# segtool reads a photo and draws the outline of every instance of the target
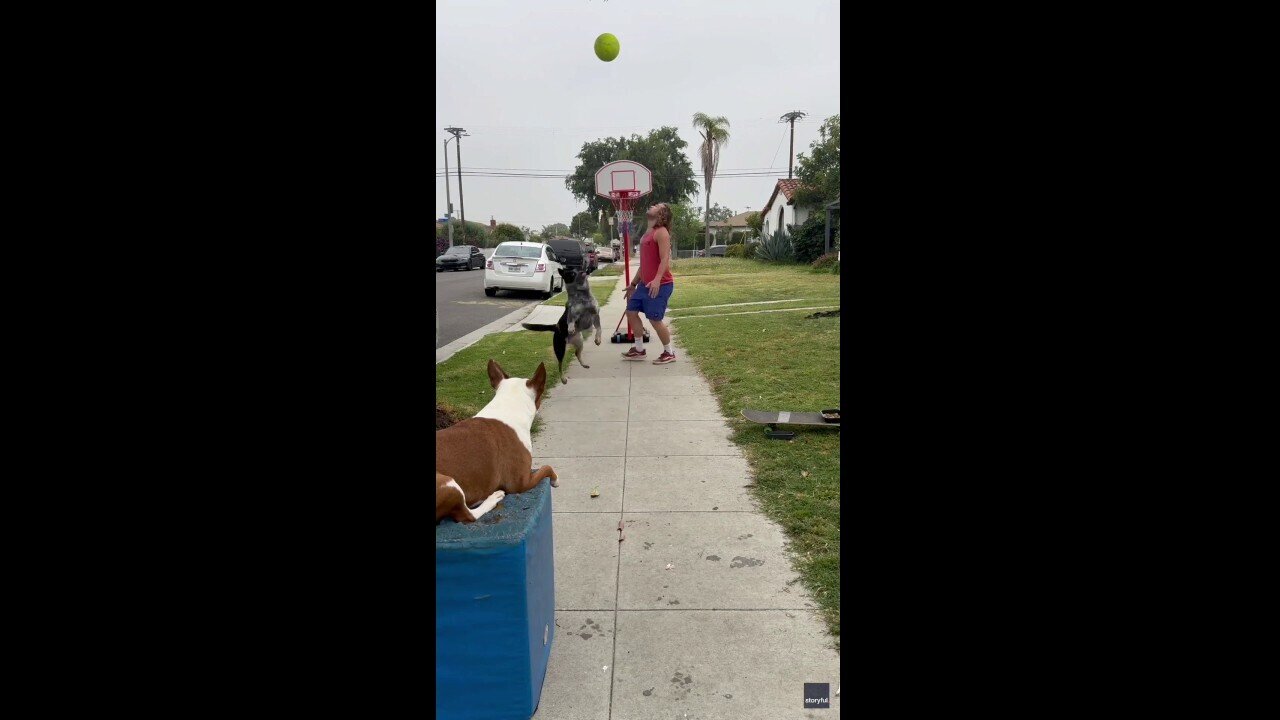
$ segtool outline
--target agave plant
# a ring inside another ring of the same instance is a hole
[[[771,235],[763,238],[756,248],[756,257],[762,260],[776,262],[791,262],[794,258],[794,251],[789,237],[780,228]]]

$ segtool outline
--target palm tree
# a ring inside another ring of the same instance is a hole
[[[713,178],[718,168],[721,147],[729,141],[729,121],[724,117],[712,117],[700,112],[693,115],[693,125],[703,139],[699,149],[704,176],[706,196],[706,210],[704,214],[704,223],[706,227],[706,248],[711,245],[711,230],[708,218],[711,202],[710,198]]]

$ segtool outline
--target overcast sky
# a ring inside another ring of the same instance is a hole
[[[839,2],[835,0],[437,0],[437,42],[435,156],[436,219],[446,211],[444,126],[462,126],[470,135],[462,137],[463,188],[467,221],[488,223],[490,218],[538,230],[552,222],[565,222],[586,207],[566,190],[562,176],[573,171],[582,143],[674,125],[689,144],[686,150],[699,182],[698,206],[704,204],[697,135],[690,120],[696,111],[729,118],[731,138],[721,154],[720,173],[774,169],[776,177],[717,177],[710,199],[737,212],[763,209],[778,177],[786,178],[789,128],[777,119],[793,109],[810,114],[795,125],[795,153],[807,152],[823,119],[839,113]],[[621,54],[609,64],[593,55],[594,39],[605,31],[619,37]],[[512,178],[467,176],[465,172],[508,171],[560,175],[556,178]],[[460,214],[456,149],[449,143],[450,186],[456,214]]]

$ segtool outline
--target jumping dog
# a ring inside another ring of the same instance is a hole
[[[554,332],[553,345],[559,365],[562,383],[569,382],[563,373],[563,364],[567,346],[571,343],[575,349],[577,358],[582,367],[589,369],[583,360],[584,332],[590,329],[594,329],[594,342],[598,347],[601,343],[601,324],[598,305],[589,287],[589,277],[586,272],[570,268],[560,270],[567,296],[565,311],[556,325],[521,323],[528,330]]]

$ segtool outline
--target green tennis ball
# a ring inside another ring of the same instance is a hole
[[[613,34],[607,33],[603,33],[596,38],[594,45],[594,51],[598,58],[606,62],[614,60],[618,55],[620,51],[620,44],[618,39]]]

